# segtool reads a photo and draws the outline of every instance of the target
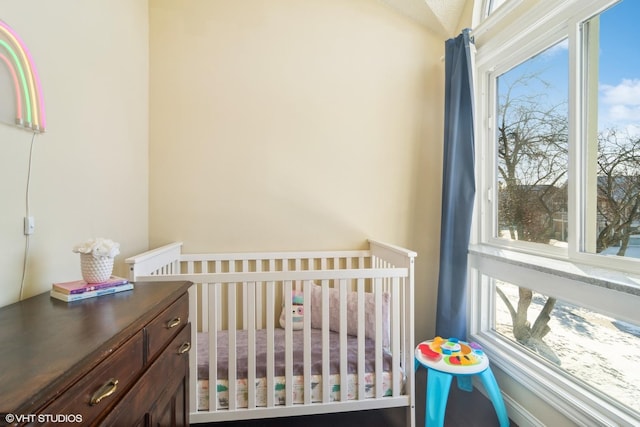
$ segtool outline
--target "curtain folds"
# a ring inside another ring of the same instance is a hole
[[[445,41],[445,107],[442,206],[438,292],[436,324],[436,335],[446,338],[454,336],[464,340],[467,336],[467,258],[475,192],[474,156],[473,94],[470,29],[465,29],[458,37]]]

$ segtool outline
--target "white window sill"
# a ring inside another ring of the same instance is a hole
[[[488,245],[470,245],[469,254],[475,257],[480,257],[494,260],[517,267],[521,267],[552,275],[561,278],[640,297],[640,276],[588,265],[536,255],[529,254]]]

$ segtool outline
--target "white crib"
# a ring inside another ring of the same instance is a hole
[[[190,353],[190,422],[194,423],[301,415],[398,407],[406,407],[407,425],[414,426],[415,391],[413,366],[414,332],[414,259],[417,253],[399,247],[369,240],[369,250],[206,254],[181,254],[182,243],[172,243],[127,259],[131,281],[162,281],[187,280],[194,283],[189,292],[192,329],[192,349]]]

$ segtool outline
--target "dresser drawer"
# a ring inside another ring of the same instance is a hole
[[[188,391],[190,336],[192,326],[188,323],[181,328],[179,333],[160,354],[158,358],[151,364],[140,379],[103,421],[101,426],[133,426],[142,425],[146,422],[142,418],[149,407],[153,408],[149,414],[148,425],[173,426],[188,426]],[[166,417],[169,412],[168,420]]]
[[[169,342],[188,322],[188,316],[189,312],[188,305],[188,294],[184,294],[153,320],[146,326],[147,342],[147,363],[155,358],[159,353]]]
[[[143,353],[143,331],[139,332],[109,356],[87,375],[71,387],[43,410],[42,414],[72,414],[76,417],[82,417],[82,424],[87,425],[99,418],[118,401],[138,378],[141,374],[144,366]]]

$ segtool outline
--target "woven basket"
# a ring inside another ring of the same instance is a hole
[[[91,254],[80,254],[81,258],[81,273],[84,280],[89,283],[99,283],[104,282],[111,277],[114,262],[114,258],[104,257],[96,258]]]

